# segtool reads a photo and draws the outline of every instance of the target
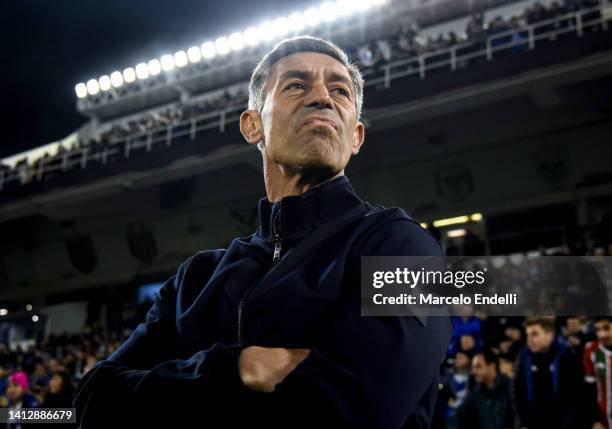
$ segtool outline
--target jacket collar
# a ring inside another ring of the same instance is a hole
[[[356,194],[347,176],[340,176],[332,180],[317,186],[300,195],[287,196],[274,203],[269,202],[267,198],[260,199],[258,208],[259,220],[259,227],[256,233],[258,237],[266,241],[272,240],[274,229],[273,224],[276,219],[276,228],[283,240],[291,240],[301,238],[325,222],[337,218],[356,206],[364,203]]]

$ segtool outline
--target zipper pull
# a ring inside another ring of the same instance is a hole
[[[275,244],[274,247],[273,262],[277,262],[280,258],[281,250],[281,246],[280,239],[278,239],[275,235],[275,241],[274,239]]]
[[[281,218],[282,212],[282,197],[279,203],[278,210],[273,220],[272,224],[274,243],[274,247],[273,262],[277,262],[280,259],[282,247],[281,230],[282,222]]]

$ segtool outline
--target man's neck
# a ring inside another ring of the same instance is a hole
[[[264,175],[267,197],[269,202],[276,202],[284,197],[292,195],[300,195],[315,187],[334,179],[340,176],[344,175],[344,170],[334,173],[328,170],[313,168],[290,168],[270,162],[264,162]]]

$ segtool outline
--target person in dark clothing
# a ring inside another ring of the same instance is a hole
[[[45,392],[41,407],[48,408],[72,408],[72,404],[74,397],[74,390],[69,373],[65,370],[58,370],[54,372],[49,380],[48,390]],[[54,429],[59,429],[76,428],[76,425],[72,423],[51,423],[41,424],[37,424],[38,429],[45,429],[49,428]]]
[[[360,120],[363,81],[358,70],[334,44],[318,38],[302,36],[280,42],[257,66],[251,79],[249,109],[240,116],[240,129],[248,143],[257,145],[262,155],[267,197],[259,201],[259,226],[253,235],[234,239],[227,248],[199,252],[182,264],[177,273],[163,285],[145,320],[109,358],[101,361],[79,382],[75,402],[81,429],[122,425],[184,427],[242,427],[248,425],[275,427],[428,428],[436,399],[439,369],[452,334],[451,317],[425,314],[401,317],[361,317],[360,266],[362,255],[444,255],[438,242],[402,209],[372,206],[357,196],[343,170],[352,156],[357,154],[364,140],[364,127]]]
[[[554,319],[549,317],[533,317],[526,320],[527,347],[521,352],[515,378],[515,397],[516,405],[522,427],[526,427],[530,429],[549,428],[553,427],[562,429],[579,427],[578,422],[580,418],[580,396],[584,390],[582,370],[580,361],[571,348],[556,340]]]
[[[476,383],[456,412],[457,429],[501,429],[514,428],[514,412],[511,383],[510,379],[498,372],[498,356],[488,348],[478,353],[472,358],[472,374]]]

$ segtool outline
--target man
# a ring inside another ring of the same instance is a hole
[[[357,154],[364,141],[364,125],[359,121],[363,95],[363,81],[358,70],[341,50],[328,41],[302,36],[280,42],[257,66],[250,81],[249,109],[240,116],[240,130],[249,144],[257,145],[262,155],[267,197],[259,202],[259,227],[251,237],[234,239],[227,249],[200,252],[188,259],[162,288],[145,320],[122,346],[82,379],[75,400],[81,428],[110,427],[119,415],[141,426],[171,419],[171,427],[182,426],[173,419],[214,428],[259,424],[268,427],[307,427],[428,428],[438,386],[438,371],[452,332],[450,317],[360,317],[360,257],[366,255],[443,255],[439,243],[403,210],[376,208],[358,198],[343,172],[351,156]]]
[[[499,429],[514,428],[514,410],[512,402],[512,393],[510,380],[499,372],[497,355],[488,348],[474,356],[472,360],[472,373],[476,384],[456,411],[457,429]]]
[[[580,400],[583,391],[582,372],[578,359],[571,348],[557,341],[555,333],[555,320],[551,317],[530,317],[525,321],[527,340],[527,347],[521,352],[515,378],[515,393],[516,405],[522,427],[531,429],[548,428],[571,428],[578,427]]]
[[[597,404],[597,407],[589,407],[592,425],[592,429],[600,429],[612,427],[612,407],[609,394],[612,383],[612,317],[608,316],[595,317],[594,326],[597,339],[586,344],[583,357],[583,362],[585,374],[585,381],[591,388],[591,394],[586,396],[591,399],[590,404]]]

